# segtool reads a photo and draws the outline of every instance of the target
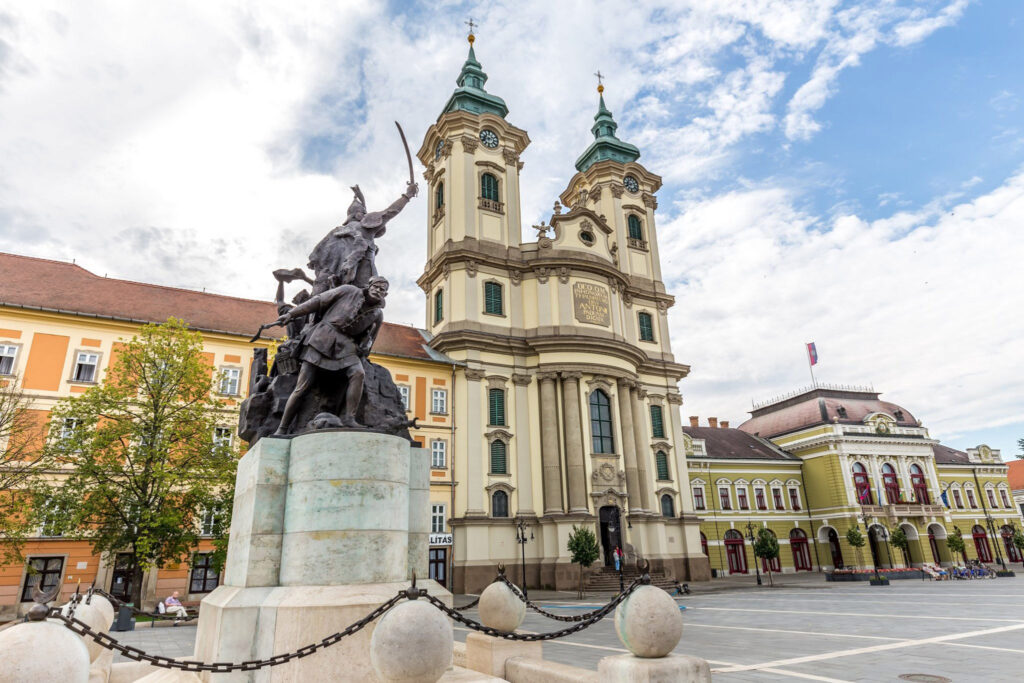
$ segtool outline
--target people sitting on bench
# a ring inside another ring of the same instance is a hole
[[[174,591],[171,596],[167,597],[163,603],[167,613],[174,615],[176,618],[187,619],[189,618],[186,608],[182,604],[179,599],[179,591]]]

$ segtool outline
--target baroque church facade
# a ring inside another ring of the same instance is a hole
[[[459,363],[452,395],[455,497],[449,518],[453,534],[452,588],[457,592],[478,592],[492,580],[496,563],[503,562],[519,577],[520,552],[516,521],[526,522],[526,580],[530,586],[575,587],[579,568],[570,562],[567,541],[575,525],[595,529],[603,553],[597,564],[610,563],[615,547],[623,548],[628,561],[641,559],[681,580],[707,579],[711,570],[700,543],[700,523],[693,511],[680,415],[682,397],[676,385],[690,370],[672,357],[666,313],[675,301],[662,284],[656,227],[658,176],[639,163],[640,150],[616,137],[616,123],[601,94],[593,128],[594,140],[575,163],[576,171],[560,195],[549,224],[539,227],[536,242],[521,239],[520,158],[530,142],[527,132],[510,123],[505,101],[484,89],[487,77],[475,56],[470,35],[470,50],[454,91],[417,151],[428,183],[427,264],[418,282],[428,298],[426,326],[433,348]]]

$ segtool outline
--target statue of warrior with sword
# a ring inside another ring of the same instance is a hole
[[[387,280],[378,274],[375,259],[378,249],[374,240],[385,233],[387,222],[396,216],[419,191],[414,179],[411,153],[400,125],[396,122],[406,153],[410,175],[405,192],[384,211],[367,212],[364,198],[358,186],[352,188],[355,195],[344,223],[327,234],[310,254],[308,265],[316,274],[312,280],[299,269],[274,271],[280,283],[301,279],[312,283],[312,293],[294,306],[283,305],[283,292],[279,284],[279,319],[262,327],[253,340],[267,327],[280,326],[302,330],[279,347],[277,364],[287,374],[298,373],[294,386],[288,395],[275,434],[284,435],[322,426],[363,427],[355,418],[363,397],[364,376],[368,355],[383,321],[383,309],[388,287]],[[368,428],[405,427],[404,409],[376,405],[363,408],[365,414],[397,413],[401,419],[398,425],[366,424]],[[324,401],[322,389],[327,386],[344,387],[343,396]],[[306,399],[319,403],[315,409]]]

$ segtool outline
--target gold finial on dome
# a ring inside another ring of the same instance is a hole
[[[603,80],[604,76],[599,70],[594,74],[597,78],[599,82],[597,87],[597,91],[602,95],[604,91]]]

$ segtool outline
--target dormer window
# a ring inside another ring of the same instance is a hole
[[[904,419],[904,414],[902,410],[896,410],[894,414],[895,417],[897,421],[903,421]]]
[[[843,418],[843,419],[847,418],[847,410],[843,405],[839,405],[836,410],[838,417]]]

